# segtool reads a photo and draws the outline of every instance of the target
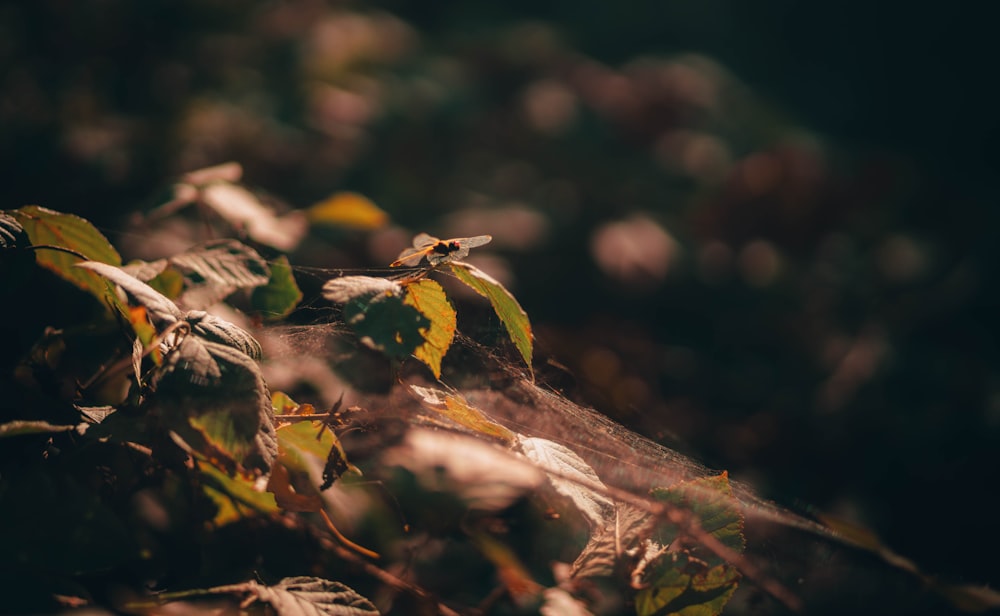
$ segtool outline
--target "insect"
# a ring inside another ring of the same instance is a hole
[[[401,252],[397,260],[390,264],[391,267],[397,267],[411,260],[415,266],[422,258],[426,257],[429,264],[433,266],[461,259],[468,256],[470,249],[489,243],[493,237],[489,235],[483,235],[464,238],[457,238],[442,240],[421,232],[413,239],[413,247],[408,248]]]

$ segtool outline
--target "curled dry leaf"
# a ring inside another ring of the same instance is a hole
[[[227,182],[220,181],[208,185],[201,189],[200,194],[201,200],[235,228],[245,230],[248,236],[254,240],[284,252],[294,250],[305,235],[308,229],[308,220],[301,211],[294,210],[283,216],[277,216],[271,208],[264,205],[252,192],[241,186]]]

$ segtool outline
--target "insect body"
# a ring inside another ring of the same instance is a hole
[[[422,232],[414,238],[413,246],[404,250],[399,256],[397,260],[390,264],[391,267],[396,267],[412,261],[415,266],[425,256],[430,265],[435,266],[440,264],[459,260],[469,255],[470,249],[489,243],[493,238],[489,235],[483,235],[464,238],[456,238],[445,240],[439,239]]]

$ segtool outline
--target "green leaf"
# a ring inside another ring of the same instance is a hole
[[[687,541],[674,548],[664,549],[658,546],[672,546],[682,532],[671,524],[665,524],[656,530],[656,541],[649,544],[659,549],[649,549],[646,559],[640,567],[646,569],[642,580],[649,586],[636,594],[636,611],[639,616],[668,613],[686,616],[715,616],[721,612],[735,591],[741,576],[737,569],[713,552]],[[701,478],[681,483],[666,489],[654,489],[651,494],[658,499],[689,511],[696,517],[701,529],[726,546],[741,553],[746,547],[743,533],[743,518],[725,472],[717,476]]]
[[[338,439],[321,421],[300,421],[279,426],[277,431],[279,454],[268,484],[268,490],[274,493],[277,500],[284,509],[295,511],[317,511],[324,506],[319,492],[331,485],[344,471],[361,472],[347,462],[346,455]],[[319,477],[322,471],[322,483]]]
[[[90,272],[74,267],[78,263],[89,260],[116,265],[121,265],[121,257],[104,236],[88,221],[78,216],[56,212],[39,206],[31,205],[9,212],[22,227],[36,249],[36,263],[102,300],[108,295],[109,288],[107,282]]]
[[[441,377],[441,363],[454,338],[457,325],[456,314],[443,289],[437,282],[426,278],[407,285],[404,303],[413,307],[429,321],[430,326],[422,332],[426,342],[415,349],[414,356],[428,366],[436,378]]]
[[[198,467],[204,492],[215,504],[217,509],[211,523],[218,527],[261,513],[266,515],[281,512],[273,494],[255,489],[254,480],[241,476],[231,476],[207,461],[203,461]]]
[[[430,326],[430,321],[411,306],[403,303],[403,298],[398,295],[380,294],[368,300],[361,298],[352,300],[345,305],[344,310],[345,320],[360,338],[362,343],[391,357],[404,358],[410,356],[425,340],[422,332]]]
[[[366,230],[378,229],[388,223],[388,214],[379,208],[367,198],[362,195],[351,192],[338,192],[327,199],[312,206],[306,211],[309,221],[314,224],[321,224]]]
[[[449,264],[452,270],[459,279],[474,290],[488,299],[497,315],[500,319],[528,367],[531,368],[532,349],[533,341],[530,322],[526,313],[510,292],[497,281],[477,268],[467,263],[461,262],[454,262]]]
[[[194,450],[202,454],[212,462],[232,472],[243,469],[255,469],[266,472],[270,469],[277,452],[273,410],[269,393],[257,363],[246,354],[231,346],[204,340],[194,335],[187,335],[165,356],[163,364],[154,374],[152,382],[156,392],[152,403],[159,406],[165,426],[176,433]]]
[[[635,597],[636,615],[641,616],[653,616],[657,614],[675,614],[679,616],[716,616],[720,614],[735,592],[740,578],[739,572],[731,565],[720,565],[706,569],[703,564],[690,559],[683,553],[669,552],[664,555],[653,586],[640,590]]]
[[[652,497],[692,512],[697,518],[702,530],[711,535],[727,547],[740,552],[745,549],[745,539],[743,533],[743,518],[739,503],[733,493],[727,472],[717,476],[700,478],[680,483],[669,488],[656,488],[651,491]],[[665,524],[657,539],[661,544],[668,545],[677,537],[677,529]],[[725,562],[716,555],[709,552],[700,557],[714,566]]]
[[[251,298],[252,306],[268,320],[278,319],[287,315],[295,308],[302,299],[303,295],[296,282],[287,257],[283,255],[271,263],[269,280],[267,284],[254,289]]]

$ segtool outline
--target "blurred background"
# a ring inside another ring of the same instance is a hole
[[[0,208],[34,203],[89,217],[117,244],[133,213],[152,209],[182,172],[229,161],[243,164],[245,182],[293,207],[306,207],[344,189],[364,194],[390,214],[393,224],[383,230],[335,237],[328,246],[292,257],[292,263],[337,267],[384,266],[411,234],[423,230],[442,237],[491,233],[495,240],[474,261],[508,285],[534,320],[542,374],[572,375],[572,395],[644,434],[753,484],[763,495],[793,506],[817,508],[869,526],[925,569],[970,582],[1000,582],[993,503],[1000,435],[1000,368],[996,339],[996,96],[990,21],[965,6],[846,2],[826,6],[779,0],[625,0],[613,3],[520,0],[502,3],[330,2],[318,0],[39,0],[0,3]]]

